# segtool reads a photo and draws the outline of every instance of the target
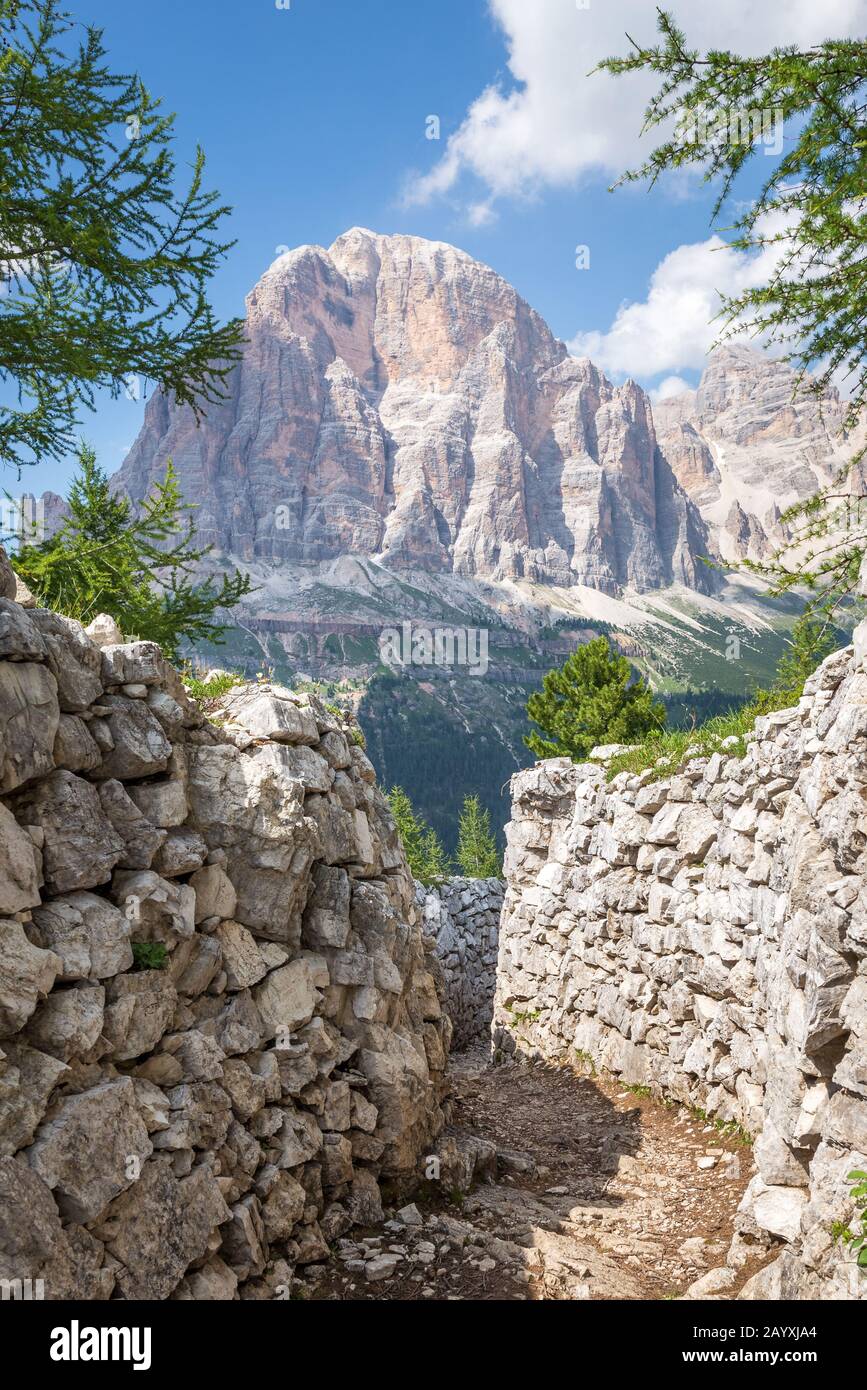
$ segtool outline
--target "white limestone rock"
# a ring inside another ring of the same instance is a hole
[[[114,867],[124,855],[124,844],[105,815],[96,788],[88,782],[68,771],[56,770],[19,796],[16,802],[16,815],[21,824],[38,828],[44,835],[43,864],[46,888],[53,894],[61,894],[80,889],[89,889],[107,882]]]
[[[101,1214],[112,1199],[131,1185],[137,1168],[152,1152],[152,1145],[137,1105],[133,1083],[128,1077],[102,1083],[85,1092],[61,1100],[52,1115],[40,1129],[28,1153],[29,1164],[53,1192],[61,1212],[77,1221],[92,1222]]]
[[[54,747],[60,719],[56,681],[45,665],[28,662],[0,661],[0,793],[7,793],[50,772],[54,766]]]
[[[123,636],[117,623],[110,615],[102,613],[97,615],[85,629],[87,636],[100,648],[115,645],[123,644]]]
[[[0,802],[0,914],[9,915],[34,907],[40,902],[41,858],[37,850],[34,838],[21,827],[9,809]]]
[[[40,998],[48,995],[62,967],[61,959],[52,951],[39,948],[29,941],[21,924],[15,921],[0,921],[0,1037],[11,1037],[22,1029],[35,1010]]]

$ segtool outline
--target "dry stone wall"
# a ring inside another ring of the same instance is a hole
[[[153,643],[118,643],[109,621],[87,633],[77,623],[3,597],[0,601],[0,1280],[41,1280],[45,1298],[217,1299],[285,1297],[295,1268],[326,1257],[328,1240],[381,1218],[381,1182],[406,1187],[442,1124],[442,1079],[450,1031],[438,998],[410,878],[391,816],[367,758],[346,727],[317,701],[270,685],[236,688],[204,719]],[[0,569],[0,588],[12,593],[8,571]]]
[[[745,1195],[729,1262],[742,1265],[751,1245],[781,1246],[781,1254],[747,1284],[742,1297],[867,1299],[867,1281],[832,1237],[833,1222],[852,1219],[846,1174],[867,1165],[867,627],[861,626],[853,647],[830,656],[809,680],[798,706],[758,719],[743,757],[723,752],[689,761],[672,775],[658,768],[636,777],[623,772],[608,783],[601,767],[551,759],[515,776],[506,865],[508,887],[501,926],[493,1044],[502,1052],[524,1051],[563,1062],[584,1055],[619,1076],[743,1125],[754,1136],[757,1173]]]
[[[417,884],[417,903],[423,918],[423,929],[430,941],[441,970],[443,1006],[453,1025],[453,1049],[462,1050],[488,1036],[492,1019],[498,949],[499,920],[504,896],[504,883],[497,878],[479,879],[453,876],[435,890]]]

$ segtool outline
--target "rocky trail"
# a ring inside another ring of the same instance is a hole
[[[330,1262],[309,1266],[295,1286],[295,1296],[339,1300],[662,1299],[712,1296],[730,1298],[755,1269],[722,1271],[733,1232],[734,1214],[753,1171],[751,1151],[738,1134],[724,1134],[689,1110],[622,1087],[615,1080],[543,1063],[512,1062],[491,1067],[483,1049],[454,1056],[451,1124],[440,1147],[445,1162],[441,1181],[377,1226],[334,1243]],[[470,1191],[447,1187],[456,1171],[456,1152],[476,1168]]]

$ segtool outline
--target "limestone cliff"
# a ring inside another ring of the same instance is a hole
[[[199,533],[227,555],[272,566],[352,555],[377,558],[392,568],[487,578],[588,585],[612,593],[627,585],[646,591],[676,581],[707,590],[714,578],[698,560],[709,548],[704,525],[658,447],[648,398],[633,382],[614,388],[588,360],[573,359],[540,318],[498,274],[452,246],[408,236],[381,236],[356,227],[327,249],[306,245],[277,259],[248,296],[244,358],[231,375],[227,397],[197,429],[191,410],[171,408],[162,395],[149,402],[142,431],[117,478],[133,498],[142,498],[172,456],[187,496],[196,502]]]
[[[785,508],[823,488],[866,441],[863,428],[848,438],[842,429],[846,408],[833,389],[819,398],[798,387],[797,374],[789,365],[741,344],[731,344],[712,353],[697,389],[655,404],[654,417],[659,444],[677,480],[697,506],[723,559],[763,559],[793,536],[779,521]]]

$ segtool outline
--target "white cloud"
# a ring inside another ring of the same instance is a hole
[[[612,78],[605,74],[587,75],[603,57],[627,52],[626,30],[639,42],[655,41],[655,10],[646,0],[594,0],[586,10],[569,0],[488,0],[492,15],[504,33],[511,83],[493,82],[475,99],[440,159],[429,172],[412,176],[405,194],[409,203],[426,203],[452,190],[466,174],[481,180],[493,197],[525,195],[546,186],[567,186],[589,173],[610,176],[635,163],[652,143],[638,140],[644,108],[658,81],[642,73]],[[747,54],[763,53],[776,44],[808,44],[824,39],[862,33],[867,25],[867,0],[787,0],[786,5],[758,4],[751,0],[679,0],[674,11],[691,47],[728,47]]]
[[[724,320],[717,318],[721,305],[721,296],[736,297],[749,289],[767,284],[787,243],[777,241],[755,252],[738,252],[716,235],[700,242],[681,245],[664,257],[652,274],[645,300],[621,304],[608,331],[579,332],[567,346],[577,356],[588,356],[606,372],[643,378],[704,366],[706,354],[724,327]],[[776,213],[762,219],[757,230],[770,238],[786,229],[786,213]],[[748,340],[758,347],[762,341],[751,334]],[[799,274],[796,267],[786,274]]]
[[[488,226],[497,221],[497,213],[489,199],[471,204],[467,210],[467,214],[470,225],[478,228]]]
[[[654,404],[675,397],[692,388],[690,382],[678,375],[672,375],[666,377],[655,387],[649,392],[651,400]]]

